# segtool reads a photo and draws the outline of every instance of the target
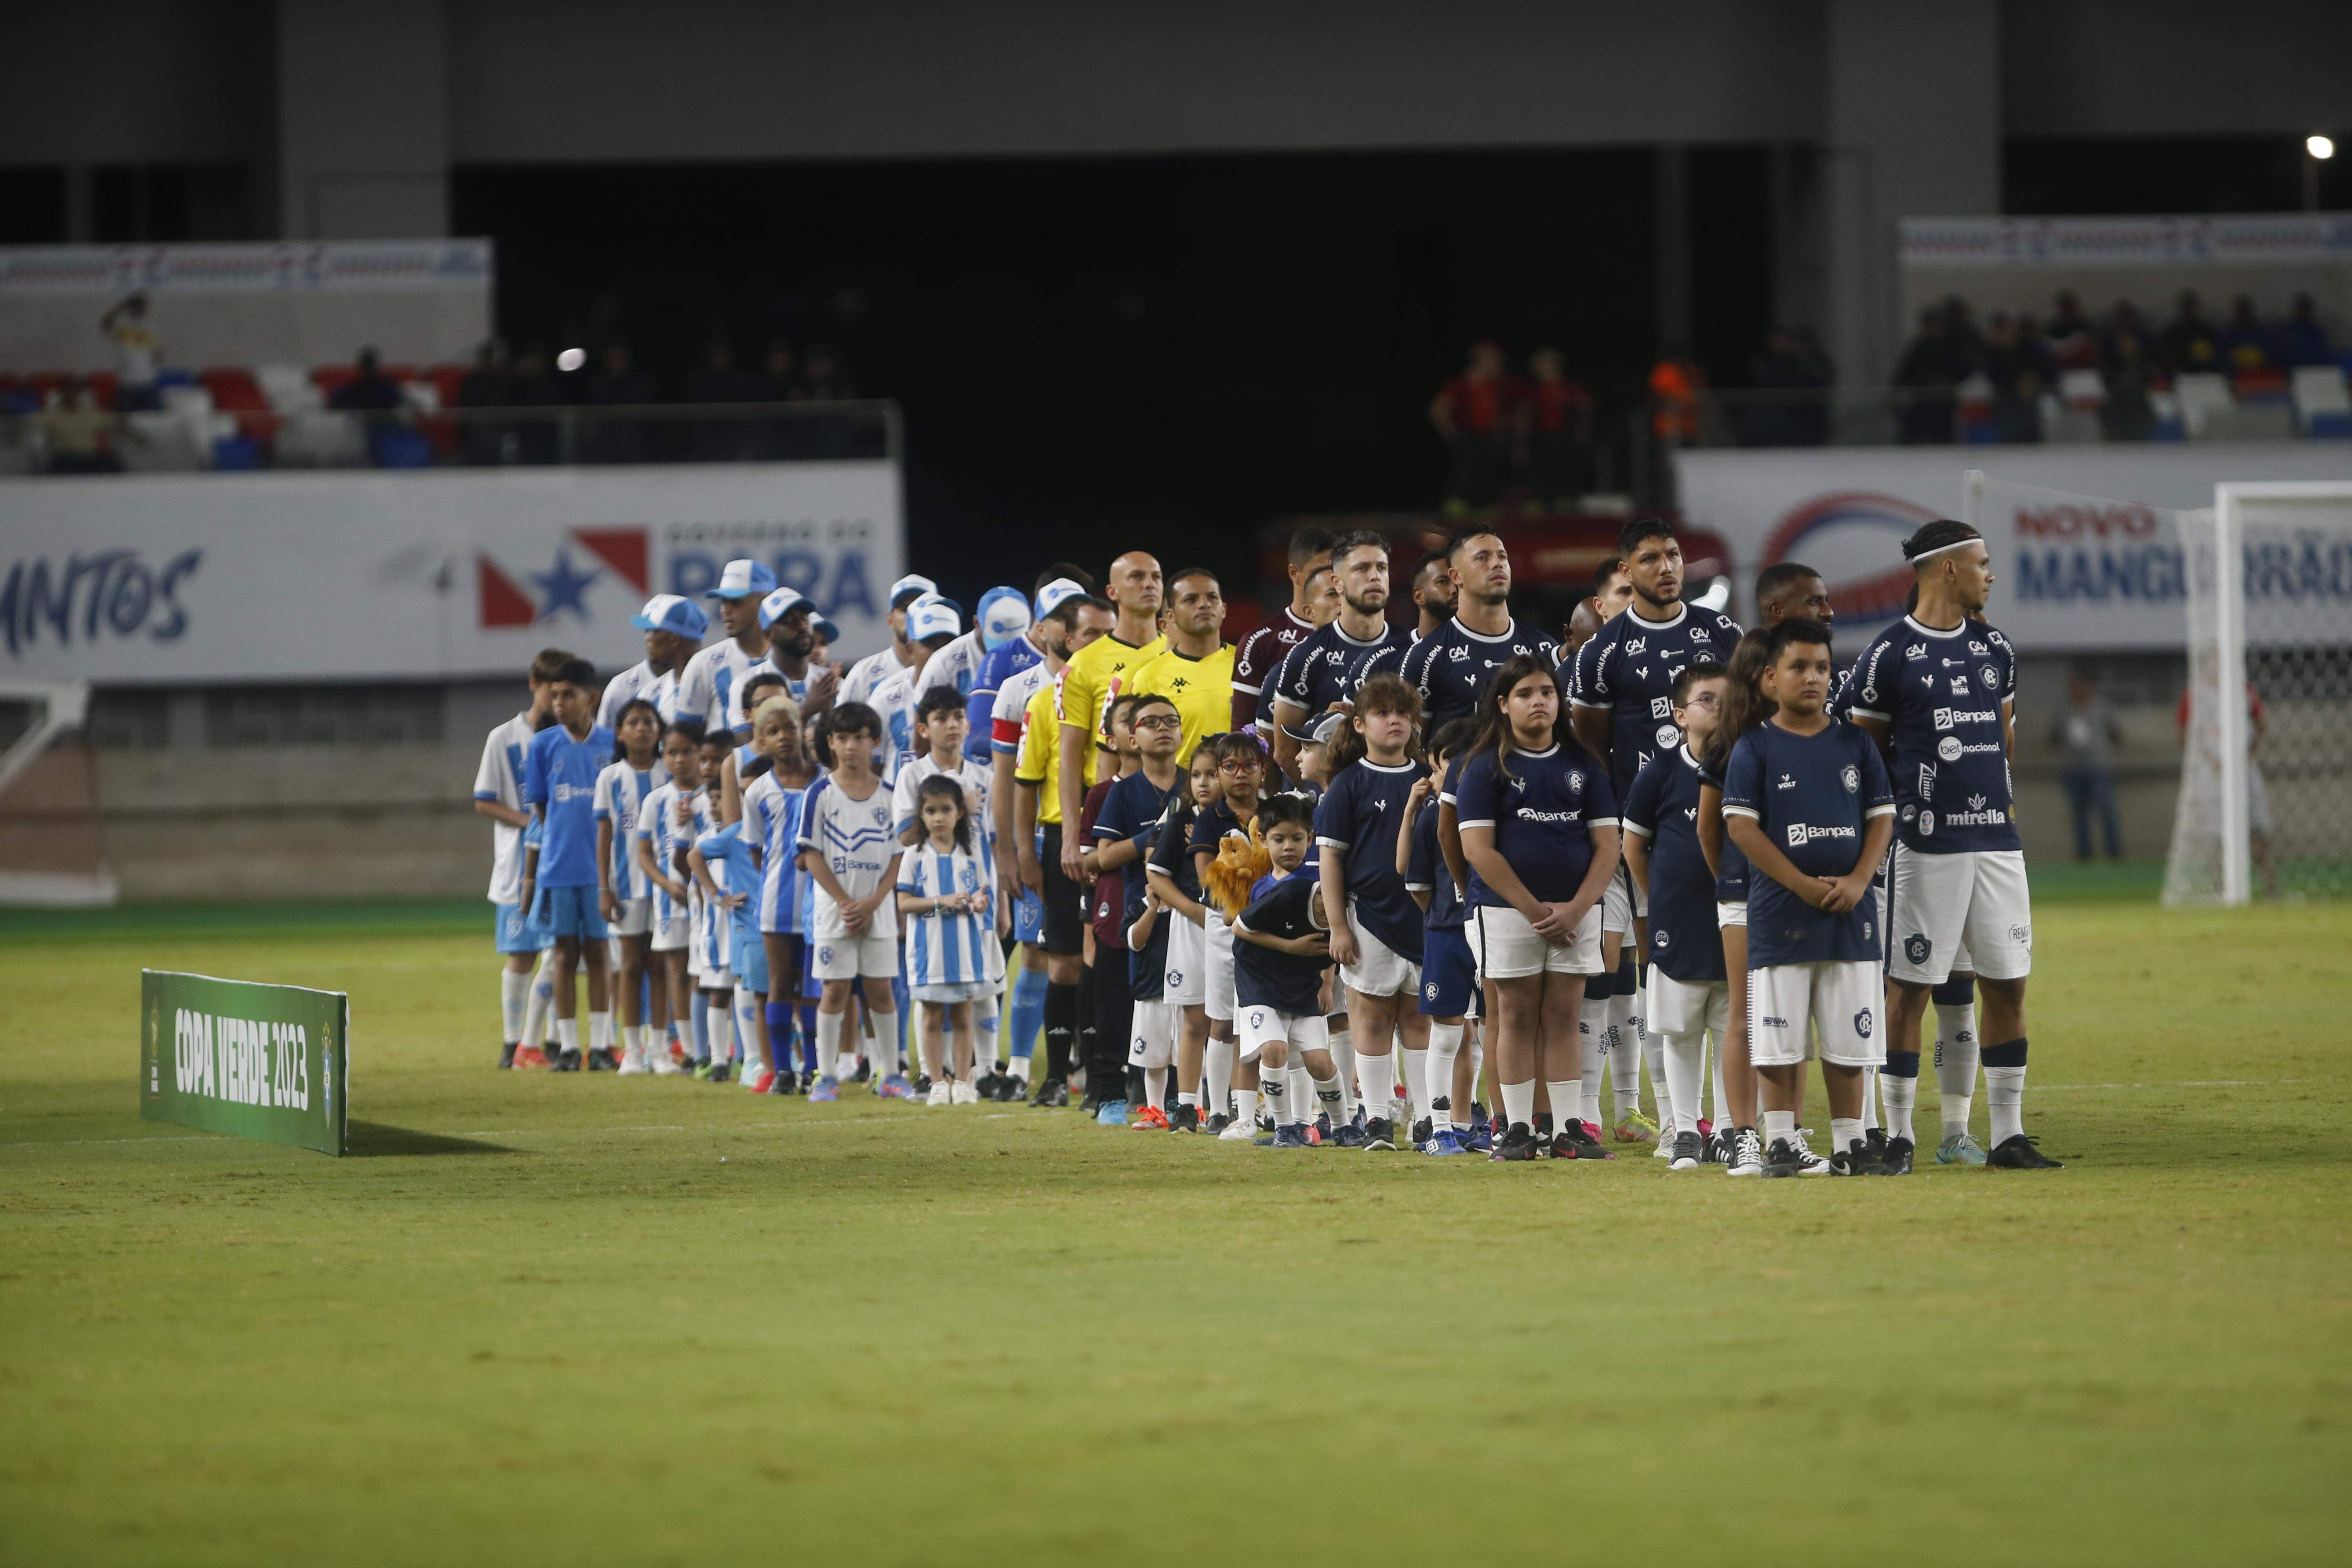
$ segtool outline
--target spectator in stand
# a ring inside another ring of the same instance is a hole
[[[702,364],[687,377],[686,398],[689,403],[714,405],[758,400],[764,391],[756,379],[738,370],[732,344],[723,337],[714,337],[706,345]],[[753,435],[745,421],[712,418],[696,423],[691,438],[691,456],[701,460],[736,460],[745,456]]]
[[[513,402],[513,378],[503,344],[493,339],[478,347],[473,366],[457,386],[455,406],[467,411],[509,407]],[[496,466],[513,460],[507,449],[512,428],[502,419],[467,417],[459,425],[461,448],[465,462],[477,466]]]
[[[373,346],[360,349],[356,361],[357,374],[353,380],[338,388],[329,399],[329,406],[339,411],[366,414],[385,414],[402,409],[404,399],[399,384],[381,373],[378,352]]]
[[[551,410],[561,400],[560,389],[551,373],[550,356],[544,344],[528,343],[516,361],[509,384],[511,406],[527,410]],[[533,465],[555,463],[560,456],[558,416],[548,411],[518,417],[510,430],[509,461]]]
[[[2294,295],[2289,320],[2281,325],[2275,336],[2279,362],[2287,368],[2327,364],[2333,360],[2328,335],[2316,316],[2313,297],[2308,292]]]
[[[878,455],[880,448],[873,440],[861,441],[861,436],[871,430],[877,438],[879,429],[849,415],[821,414],[800,416],[801,438],[812,457],[831,458]],[[858,391],[847,379],[831,348],[820,342],[812,342],[806,348],[798,400],[820,403],[837,403],[856,399]]]
[[[1461,511],[1491,506],[1500,496],[1507,473],[1512,423],[1512,398],[1501,345],[1486,339],[1472,345],[1464,371],[1446,382],[1433,399],[1428,411],[1429,420],[1447,449],[1451,467],[1445,499],[1448,510]]]
[[[1531,377],[1517,410],[1521,443],[1520,458],[1526,483],[1540,504],[1569,510],[1575,500],[1595,488],[1592,429],[1595,404],[1585,384],[1566,374],[1560,351],[1547,347],[1535,350],[1529,360]]]
[[[650,378],[635,367],[631,349],[626,341],[615,340],[603,345],[597,372],[589,378],[584,401],[593,406],[614,407],[646,405],[656,400]],[[646,429],[640,421],[596,417],[585,430],[585,458],[593,462],[627,463],[646,461]]]
[[[2194,290],[2183,289],[2179,296],[2175,316],[2163,333],[2162,344],[2165,364],[2174,374],[2212,373],[2221,369],[2221,352],[2215,332],[2202,316],[2200,298]]]
[[[2156,337],[2145,325],[2135,305],[2129,300],[2118,300],[2113,309],[2102,344],[2104,361],[2111,365],[2117,359],[2120,342],[2127,337],[2137,344],[2138,360],[2153,366],[2160,352],[2160,345]]]
[[[2152,436],[2156,422],[2150,396],[2162,382],[2158,367],[2142,353],[2142,340],[2136,332],[2117,331],[2113,342],[2113,357],[2104,375],[2105,396],[2099,414],[2105,437],[2108,441],[2146,441]]]
[[[766,348],[761,377],[760,401],[779,405],[799,400],[802,392],[799,360],[791,342],[782,337],[772,339]],[[772,459],[786,459],[804,456],[805,441],[800,420],[789,416],[761,421],[755,442],[756,456]]]
[[[2055,297],[2053,312],[2044,331],[2045,342],[2057,369],[2097,368],[2100,362],[2100,339],[2095,324],[2081,309],[2077,297],[2071,289],[2061,289]]]
[[[1780,395],[1748,408],[1743,429],[1747,445],[1770,447],[1825,445],[1828,432],[1828,392],[1832,379],[1830,363],[1806,330],[1774,327],[1767,335],[1764,350],[1751,363],[1752,385]]]
[[[61,475],[118,472],[123,466],[111,446],[117,417],[101,407],[85,377],[76,373],[64,379],[56,401],[37,416],[48,450],[48,472]]]
[[[162,348],[148,321],[149,302],[145,294],[134,292],[109,309],[100,319],[100,330],[110,339],[117,355],[116,409],[121,413],[160,409],[160,393],[155,384]]]
[[[2029,362],[2021,364],[2011,380],[2005,384],[1997,383],[1991,408],[1991,424],[1997,441],[2005,444],[2036,444],[2042,440],[2041,400],[2046,388],[2041,371]]]
[[[1967,369],[1952,339],[1948,312],[1937,308],[1920,310],[1916,335],[1905,350],[1894,376],[1898,403],[1898,440],[1905,444],[1945,444],[1954,440],[1955,389]]]
[[[2249,373],[2259,373],[2275,368],[2272,334],[2260,322],[2252,299],[2241,293],[2233,302],[2231,317],[2218,336],[2223,371],[2233,377]]]
[[[2021,311],[2016,319],[2017,350],[2021,363],[2032,365],[2045,387],[2055,384],[2057,377],[2057,363],[2047,339],[2032,315]]]
[[[2052,720],[2051,741],[2063,756],[2063,778],[2072,814],[2076,859],[2086,863],[2092,858],[2092,818],[2097,816],[2106,858],[2121,858],[2120,827],[2115,786],[2116,749],[2125,738],[2114,706],[2096,693],[2089,675],[2079,669],[2069,677],[2067,707]]]

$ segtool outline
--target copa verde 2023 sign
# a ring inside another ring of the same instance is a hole
[[[342,1155],[347,1148],[349,999],[344,994],[146,969],[142,973],[142,1039],[141,1106],[142,1117]]]

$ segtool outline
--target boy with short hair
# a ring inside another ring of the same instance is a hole
[[[1759,690],[1778,705],[1771,719],[1740,738],[1728,762],[1722,795],[1726,834],[1750,861],[1748,973],[1749,1052],[1762,1083],[1766,1177],[1802,1175],[1807,1165],[1793,1126],[1804,1065],[1818,1045],[1832,1109],[1832,1175],[1887,1174],[1887,1167],[1871,1155],[1863,1127],[1864,1069],[1884,1063],[1878,921],[1870,885],[1892,836],[1895,809],[1889,780],[1875,746],[1859,728],[1826,714],[1832,675],[1830,630],[1810,619],[1791,618],[1773,628]]]
[[[1286,794],[1273,795],[1258,810],[1257,825],[1273,869],[1252,889],[1252,902],[1234,920],[1234,969],[1243,1060],[1257,1066],[1264,1100],[1276,1124],[1274,1148],[1308,1148],[1307,1125],[1318,1112],[1317,1107],[1292,1104],[1289,1052],[1300,1051],[1320,1108],[1336,1127],[1345,1121],[1339,1067],[1332,1058],[1321,991],[1324,973],[1329,966],[1328,921],[1318,877],[1300,874],[1312,842],[1312,808],[1302,795]]]
[[[487,737],[474,787],[475,810],[494,821],[493,866],[488,894],[495,911],[495,947],[501,958],[502,1068],[545,1065],[539,1047],[543,1038],[545,1006],[532,983],[535,964],[543,975],[551,960],[552,941],[530,923],[520,896],[524,852],[523,835],[533,820],[521,792],[527,754],[535,734],[551,721],[550,699],[554,677],[573,656],[563,650],[547,647],[533,659],[528,676],[530,701],[528,709],[493,729]]]
[[[1697,840],[1696,822],[1700,780],[1698,757],[1719,721],[1728,672],[1711,659],[1685,665],[1671,687],[1672,717],[1685,737],[1682,744],[1654,755],[1636,776],[1622,812],[1626,861],[1648,910],[1652,936],[1647,1011],[1663,1045],[1665,1072],[1661,1107],[1671,1171],[1696,1170],[1705,1155],[1698,1116],[1707,1036],[1712,1033],[1718,1053],[1729,1022],[1728,989],[1716,909],[1715,879]]]
[[[878,1047],[888,1057],[898,1034],[892,984],[898,973],[895,889],[901,846],[893,826],[891,797],[873,765],[883,739],[882,720],[869,705],[854,701],[836,704],[825,731],[833,771],[808,786],[798,842],[802,864],[815,884],[812,941],[814,945],[814,973],[823,985],[817,1017],[818,1079],[811,1100],[839,1100],[838,1066],[853,987],[860,978]],[[875,1072],[877,1096],[909,1099],[912,1088],[893,1061],[889,1073]]]
[[[578,1070],[581,1065],[573,976],[585,952],[591,1023],[589,1065],[594,1069],[617,1068],[607,995],[609,929],[600,909],[594,804],[597,780],[614,751],[613,732],[593,723],[596,672],[586,660],[574,658],[563,660],[549,687],[550,708],[557,722],[535,734],[526,755],[522,795],[543,825],[541,846],[527,850],[520,898],[553,938],[556,952],[551,973],[559,1047],[558,1070]]]

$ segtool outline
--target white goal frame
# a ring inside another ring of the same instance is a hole
[[[2246,683],[2244,584],[2242,539],[2246,506],[2305,502],[2352,503],[2352,481],[2221,482],[2216,485],[2214,507],[2216,676],[2218,697],[2215,714],[2220,757],[2221,903],[2243,906],[2251,900],[2248,716],[2242,695]]]

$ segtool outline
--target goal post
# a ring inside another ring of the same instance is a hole
[[[0,680],[0,906],[97,906],[115,903],[120,888],[105,862],[98,818],[94,761],[85,738],[91,688],[83,681]]]
[[[2165,902],[2243,904],[2253,896],[2341,897],[2352,889],[2352,478],[2343,481],[2235,482],[2217,484],[2212,510],[2180,514],[2189,656],[2182,782],[2165,889]]]

